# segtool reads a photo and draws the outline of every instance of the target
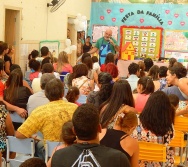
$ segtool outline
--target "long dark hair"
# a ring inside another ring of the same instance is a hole
[[[100,108],[101,108],[106,105],[107,105],[105,110],[100,114],[100,120],[102,127],[106,127],[107,126],[109,122],[117,112],[122,105],[128,105],[132,107],[134,107],[134,101],[130,85],[129,85],[128,81],[124,80],[120,80],[116,82],[115,82],[113,87],[111,96],[110,97],[107,101],[102,104]]]
[[[158,136],[163,136],[172,128],[172,124],[174,123],[175,112],[174,109],[170,103],[170,101],[168,97],[164,92],[160,91],[156,91],[149,97],[143,110],[139,117],[142,124],[143,128],[149,130],[153,133]]]
[[[98,83],[102,85],[101,86],[99,92],[98,91],[99,97],[99,106],[109,98],[112,92],[113,85],[112,81],[112,77],[109,73],[103,72],[101,72],[98,77]]]
[[[12,103],[14,98],[18,96],[18,88],[23,86],[23,74],[21,70],[22,69],[16,68],[18,69],[13,70],[10,74],[8,79],[6,83],[6,88],[7,86],[6,93],[6,101],[10,102],[11,103]],[[16,90],[16,94],[15,92]],[[14,95],[16,96],[13,96]]]

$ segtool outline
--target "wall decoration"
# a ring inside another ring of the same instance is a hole
[[[160,57],[161,49],[162,33],[163,29],[159,27],[157,28],[149,27],[145,27],[127,26],[121,26],[120,29],[121,38],[120,41],[121,54],[121,58],[124,59],[125,51],[125,46],[131,43],[135,49],[134,52],[135,50],[134,54],[135,58],[146,57],[150,57],[153,59],[158,58]],[[127,58],[127,60],[131,60],[133,59]]]
[[[59,52],[59,48],[60,42],[58,41],[52,41],[46,40],[44,41],[40,41],[39,46],[39,50],[44,46],[48,47],[50,52],[52,53],[53,57],[58,57]]]
[[[112,36],[117,42],[118,38],[118,26],[112,26],[98,25],[93,25],[92,38],[92,42],[94,42],[94,43],[100,38],[104,36],[104,32],[107,31],[105,30],[109,28],[112,29]]]

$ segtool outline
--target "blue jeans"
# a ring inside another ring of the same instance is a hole
[[[35,155],[33,156],[37,157],[42,158],[40,159],[45,160],[45,150],[43,141],[42,140],[35,143]]]

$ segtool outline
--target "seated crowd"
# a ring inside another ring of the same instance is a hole
[[[41,58],[37,50],[33,50],[29,56],[29,63],[30,73],[28,78],[24,78],[23,74],[19,65],[12,64],[10,52],[14,49],[4,42],[0,42],[0,111],[1,127],[0,131],[1,135],[0,155],[5,158],[6,146],[6,136],[15,136],[20,139],[33,138],[36,140],[35,147],[35,157],[22,163],[21,167],[29,166],[29,164],[38,164],[38,166],[59,167],[66,166],[66,167],[83,165],[87,166],[90,163],[103,167],[112,166],[122,167],[161,166],[161,162],[148,162],[139,160],[139,146],[138,141],[151,142],[168,145],[174,136],[174,130],[173,125],[176,116],[188,113],[188,107],[186,101],[188,98],[188,93],[187,89],[188,79],[186,78],[187,70],[182,64],[173,59],[169,61],[169,67],[163,66],[159,67],[149,58],[137,63],[133,62],[128,66],[128,76],[118,76],[118,68],[115,62],[114,54],[110,53],[106,56],[105,64],[98,66],[98,58],[87,53],[82,54],[81,63],[72,67],[68,60],[68,56],[66,52],[60,52],[57,61],[52,57],[47,47],[41,47]],[[59,141],[61,144],[54,149],[53,154],[46,165],[44,162],[45,156],[45,145],[46,141]],[[174,165],[174,149],[167,148],[166,166],[171,167]],[[85,98],[85,103],[78,101],[81,97]],[[13,152],[11,158],[16,157]],[[39,131],[43,136],[38,136]],[[89,158],[84,160],[84,155]],[[5,59],[8,55],[9,59]]]

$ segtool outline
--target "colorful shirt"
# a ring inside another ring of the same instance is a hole
[[[150,95],[151,94],[145,95],[147,94],[142,94],[138,93],[136,98],[135,101],[135,108],[140,114],[142,112],[143,108],[144,108],[147,101]]]
[[[46,140],[53,141],[59,141],[59,138],[61,133],[62,125],[66,122],[72,119],[72,116],[77,107],[77,105],[72,103],[66,102],[62,100],[56,100],[58,101],[53,101],[45,105],[39,107],[34,110],[33,110],[31,114],[21,126],[18,130],[21,133],[28,138],[39,131],[43,134],[44,140],[44,144]]]

